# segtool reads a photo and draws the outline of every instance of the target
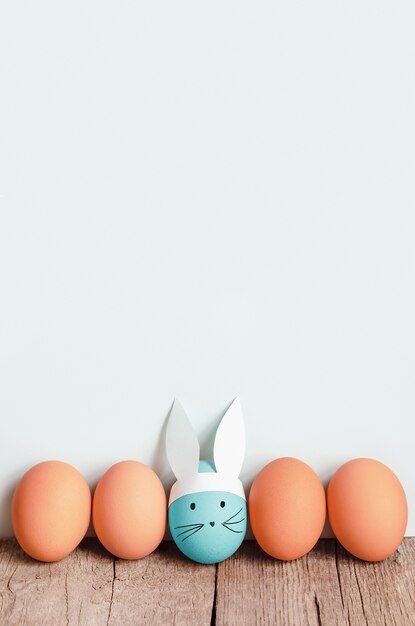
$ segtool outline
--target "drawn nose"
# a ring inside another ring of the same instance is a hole
[[[214,521],[211,521],[210,524],[212,527],[216,524],[215,523]]]

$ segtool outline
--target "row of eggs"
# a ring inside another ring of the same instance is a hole
[[[387,558],[398,548],[405,534],[408,512],[405,494],[400,482],[393,472],[379,461],[364,458],[352,460],[340,467],[331,479],[326,493],[318,476],[306,463],[294,458],[287,457],[273,460],[261,470],[253,482],[248,499],[249,520],[255,538],[263,550],[276,559],[291,560],[301,557],[311,550],[322,533],[327,511],[331,527],[339,542],[356,557],[370,561],[378,561]],[[115,464],[102,476],[92,497],[86,480],[74,467],[60,461],[46,461],[31,468],[21,479],[14,492],[12,504],[12,520],[15,536],[25,552],[37,560],[49,562],[63,559],[76,547],[85,535],[90,524],[92,503],[92,521],[97,536],[106,549],[117,557],[130,560],[143,558],[154,551],[164,537],[167,520],[167,504],[165,491],[159,477],[151,468],[137,461],[126,461]]]

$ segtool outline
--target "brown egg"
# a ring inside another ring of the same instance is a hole
[[[134,461],[124,461],[114,465],[103,475],[98,484],[93,499],[93,523],[95,531],[100,541],[109,552],[123,559],[137,559],[142,558],[154,551],[161,541],[166,530],[167,509],[166,496],[162,483],[154,471],[144,464]]]
[[[262,469],[254,480],[249,496],[249,514],[252,531],[261,548],[273,557],[284,560],[291,560],[299,558],[311,550],[320,536],[324,525],[326,514],[326,504],[324,488],[317,474],[307,465],[298,459],[286,457],[272,461]]]
[[[405,534],[408,516],[408,509],[405,493],[401,484],[396,476],[387,466],[373,459],[359,458],[350,461],[339,468],[330,481],[327,494],[328,514],[333,531],[343,547],[357,557],[369,561],[378,561],[386,559],[398,548]]]
[[[12,524],[17,541],[26,553],[37,560],[49,562],[61,560],[74,550],[86,533],[90,521],[91,509],[91,495],[89,487],[82,475],[71,465],[58,461],[45,461],[31,468],[21,479],[14,493],[12,503]]]

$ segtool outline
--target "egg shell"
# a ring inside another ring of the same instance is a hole
[[[143,558],[155,550],[163,538],[166,529],[167,511],[166,495],[162,484],[156,473],[150,468],[144,464],[136,461],[122,461],[110,467],[100,480],[96,488],[93,500],[93,523],[95,531],[99,539],[106,549],[117,557],[130,560]]]
[[[344,548],[358,558],[368,561],[379,561],[385,559],[395,552],[404,537],[408,518],[408,509],[405,493],[401,484],[393,472],[381,462],[366,458],[359,458],[347,462],[336,471],[328,486],[327,497],[329,520],[334,533]]]
[[[59,561],[73,551],[83,538],[88,528],[91,514],[91,493],[87,483],[78,470],[66,463],[59,461],[45,461],[33,467],[22,477],[15,490],[12,501],[12,524],[17,541],[25,552],[35,559],[47,562]]]
[[[270,555],[281,560],[291,560],[299,558],[311,550],[321,535],[326,516],[326,503],[324,487],[316,473],[306,463],[294,458],[287,457],[274,460],[264,467],[256,477],[252,485],[249,497],[249,514],[252,531],[261,548]]]

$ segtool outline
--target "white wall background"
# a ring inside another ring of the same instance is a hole
[[[240,394],[246,417],[248,444],[243,476],[247,486],[263,464],[280,455],[296,455],[311,464],[325,481],[342,462],[360,455],[381,459],[397,473],[407,490],[411,511],[408,534],[415,534],[414,420],[415,416],[415,212],[415,67],[414,6],[412,2],[205,2],[3,2],[0,11],[0,420],[0,535],[10,534],[10,495],[21,473],[37,462],[54,457],[75,464],[92,483],[115,461],[134,457],[152,465],[168,485],[171,479],[163,448],[163,424],[176,394],[191,414],[207,452],[211,432],[234,395]]]

